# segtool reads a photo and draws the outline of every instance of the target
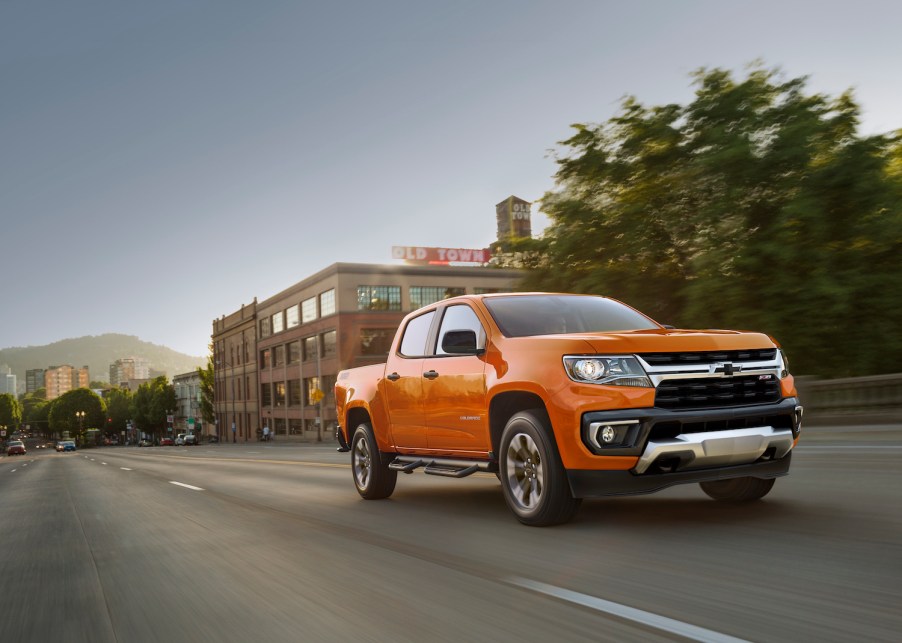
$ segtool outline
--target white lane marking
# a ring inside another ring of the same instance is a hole
[[[13,472],[13,473],[17,471],[17,469],[12,469],[11,472]]]
[[[107,463],[105,462],[101,462],[102,465],[107,466]]]
[[[588,595],[564,589],[536,581],[514,577],[507,580],[511,584],[622,618],[697,641],[716,643],[747,643],[744,639],[740,639],[644,611]]]
[[[172,484],[198,491],[203,491],[204,489],[202,488],[183,483],[175,481],[168,481]]]
[[[120,467],[121,470],[127,471],[131,471],[132,469],[124,467]]]

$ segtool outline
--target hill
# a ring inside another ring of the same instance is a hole
[[[109,381],[109,365],[121,358],[138,357],[147,359],[151,369],[165,373],[171,379],[175,375],[187,372],[205,364],[205,357],[187,355],[162,346],[143,341],[135,336],[109,333],[101,335],[67,339],[41,346],[15,347],[0,349],[0,364],[7,364],[17,377],[20,391],[24,390],[26,370],[67,364],[77,367],[88,366],[91,380]]]

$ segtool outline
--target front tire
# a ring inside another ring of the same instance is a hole
[[[699,483],[702,491],[715,500],[735,503],[756,501],[764,497],[771,489],[775,482],[775,478],[765,479],[750,477],[741,477],[725,480],[708,481]]]
[[[550,428],[541,410],[519,412],[511,417],[502,433],[500,453],[500,478],[505,499],[510,508],[521,523],[532,526],[548,526],[568,522],[575,514],[582,500],[572,497],[563,466],[556,450]]]
[[[358,492],[364,499],[381,499],[389,497],[393,493],[397,480],[397,472],[388,468],[388,463],[383,460],[382,454],[379,450],[371,425],[367,423],[361,423],[355,431],[352,440],[351,454],[353,478]]]

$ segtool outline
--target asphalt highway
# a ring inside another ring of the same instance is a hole
[[[693,484],[647,496],[585,501],[574,523],[541,530],[520,525],[505,506],[497,479],[484,473],[457,481],[417,473],[401,476],[390,500],[363,501],[353,487],[348,456],[327,445],[230,444],[190,447],[110,447],[67,453],[32,449],[26,457],[0,457],[0,642],[45,642],[520,641],[898,641],[902,625],[902,425],[875,429],[836,427],[804,434],[790,471],[759,504],[732,506],[711,501]]]

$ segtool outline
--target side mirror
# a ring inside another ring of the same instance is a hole
[[[477,339],[476,332],[468,329],[464,330],[452,330],[445,333],[442,339],[441,349],[447,354],[462,355],[477,355],[482,354],[485,350],[477,348]]]

